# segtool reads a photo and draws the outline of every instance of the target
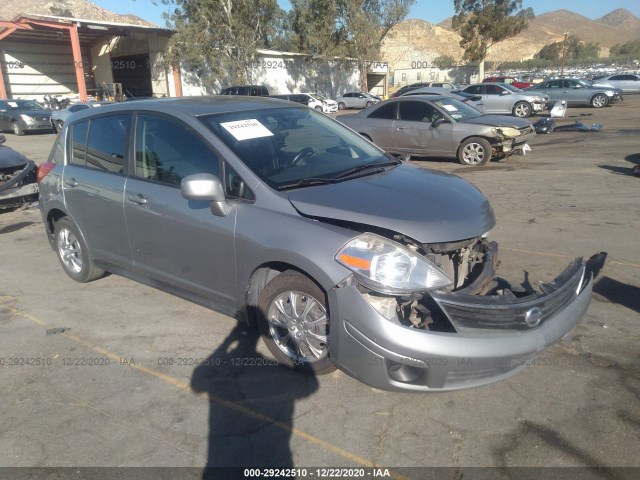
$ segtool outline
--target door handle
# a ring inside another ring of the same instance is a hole
[[[128,200],[134,203],[138,204],[143,205],[147,203],[147,199],[145,198],[140,194],[135,194],[137,195],[128,195]]]
[[[396,127],[397,130],[402,130],[406,129],[406,127]]]
[[[74,179],[76,178],[69,178],[64,180],[64,184],[69,187],[72,188],[74,188],[78,186],[78,182]]]

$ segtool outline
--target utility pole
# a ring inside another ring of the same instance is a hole
[[[568,36],[569,32],[564,32],[564,38],[562,46],[562,52],[561,69],[560,76],[562,77],[564,72],[564,68],[566,53],[566,45],[568,38]]]

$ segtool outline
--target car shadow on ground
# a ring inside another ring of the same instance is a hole
[[[625,160],[633,165],[627,167],[623,166],[611,165],[599,165],[599,169],[600,168],[611,171],[614,174],[635,176],[639,175],[633,171],[637,168],[640,169],[640,153],[634,153],[636,154],[626,155]]]
[[[611,302],[619,304],[636,312],[640,312],[640,288],[635,286],[623,283],[607,276],[602,276],[594,285],[593,292],[605,298]]]
[[[256,347],[259,337],[258,331],[239,323],[217,349],[195,368],[191,380],[191,387],[195,392],[208,394],[209,400],[209,430],[207,463],[202,479],[210,480],[221,478],[244,478],[244,468],[290,468],[294,466],[289,442],[293,430],[294,406],[296,400],[308,397],[318,389],[318,382],[315,376],[295,372],[258,353]],[[236,467],[230,470],[221,471],[219,467]]]

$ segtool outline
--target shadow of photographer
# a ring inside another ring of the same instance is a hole
[[[207,463],[202,479],[244,478],[243,468],[293,468],[293,461],[289,443],[292,430],[295,401],[309,396],[318,389],[318,381],[314,375],[304,375],[277,364],[275,360],[264,356],[255,351],[260,333],[239,323],[220,346],[206,359],[195,368],[191,380],[191,388],[196,392],[209,394],[209,430]],[[221,470],[216,467],[236,467],[236,469]]]

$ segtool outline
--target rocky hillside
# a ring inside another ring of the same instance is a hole
[[[0,19],[10,20],[20,14],[34,14],[81,18],[102,21],[124,23],[147,26],[157,26],[154,24],[144,20],[137,16],[128,14],[117,14],[101,7],[87,0],[59,0],[55,1],[39,0],[2,0],[2,7],[0,7]]]
[[[530,24],[528,29],[517,36],[495,45],[490,49],[488,60],[498,61],[523,60],[532,58],[544,45],[562,40],[565,31],[587,42],[598,42],[603,47],[602,54],[606,55],[611,46],[640,38],[640,19],[624,9],[618,9],[596,20],[591,20],[581,15],[565,10],[558,10],[537,16]],[[447,55],[457,59],[462,57],[463,51],[459,46],[460,37],[451,27],[451,18],[436,25],[422,20],[408,20],[396,26],[392,31],[393,35],[386,39],[382,49],[384,59],[390,63],[392,69],[410,67],[413,61],[430,61],[438,56]]]

